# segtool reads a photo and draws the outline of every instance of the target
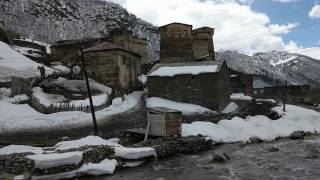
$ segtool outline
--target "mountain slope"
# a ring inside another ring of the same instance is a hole
[[[225,51],[223,52],[217,52],[216,58],[219,60],[226,60],[230,68],[234,70],[249,74],[254,74],[275,82],[275,84],[283,84],[287,80],[291,84],[300,85],[304,85],[308,84],[314,87],[320,87],[320,61],[300,54],[284,52],[280,51],[274,51],[258,53],[253,54],[253,56],[249,56],[230,51]]]
[[[7,27],[21,35],[32,39],[48,43],[54,43],[60,40],[66,40],[88,38],[96,38],[109,36],[111,31],[115,29],[124,29],[133,31],[134,35],[148,40],[149,44],[149,58],[152,60],[157,60],[159,48],[159,35],[157,32],[157,28],[146,22],[127,12],[127,10],[115,3],[98,0],[18,0],[0,0],[0,20],[3,19]]]

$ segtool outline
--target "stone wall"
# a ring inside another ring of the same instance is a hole
[[[259,89],[254,89],[254,97],[259,98],[267,98],[274,99],[278,101],[282,101],[285,96],[286,93],[287,95],[287,102],[290,103],[306,103],[315,104],[320,103],[320,94],[319,90],[315,89],[311,89],[310,86],[289,85],[287,88],[285,86],[267,87]]]
[[[215,73],[204,73],[197,75],[177,75],[173,77],[167,77],[149,76],[148,79],[149,97],[158,97],[174,101],[195,104],[203,106],[213,110],[217,110],[218,111],[222,109],[229,103],[231,94],[229,74],[226,68],[226,64],[223,64],[219,72]]]
[[[71,64],[78,64],[80,60],[79,58],[79,54],[80,48],[81,46],[84,50],[85,49],[100,43],[103,42],[110,41],[110,39],[101,38],[97,39],[92,39],[88,40],[84,39],[85,40],[79,40],[61,41],[54,45],[50,47],[51,49],[51,57],[52,61],[56,61],[61,62],[66,65]]]
[[[0,171],[15,174],[20,174],[26,172],[33,175],[43,175],[54,174],[71,171],[76,169],[80,167],[81,165],[89,163],[97,163],[107,158],[110,158],[114,153],[113,148],[106,146],[87,146],[87,147],[71,150],[74,151],[83,151],[82,157],[83,155],[82,161],[78,164],[74,164],[62,165],[49,168],[45,169],[42,169],[35,167],[35,162],[27,157],[28,155],[32,155],[32,153],[13,154],[9,155],[0,155]]]
[[[214,47],[213,42],[213,38],[214,30],[213,28],[205,27],[203,28],[197,29],[193,31],[193,52],[196,59],[202,58],[203,57],[209,55],[210,59],[215,59]]]
[[[253,95],[253,75],[250,75],[234,71],[230,69],[228,69],[230,74],[230,81],[233,94],[234,93],[243,93],[246,95]]]
[[[190,25],[176,23],[165,26],[161,27],[160,28],[161,41],[160,44],[160,62],[163,63],[185,62],[190,62],[194,61],[193,51],[192,40],[192,26]]]
[[[84,57],[86,62],[88,75],[90,77],[98,82],[102,83],[110,87],[119,88],[125,91],[131,91],[136,89],[137,85],[136,76],[140,73],[141,69],[140,64],[140,59],[135,56],[123,51],[116,50],[114,51],[103,51],[86,53]]]
[[[140,39],[136,37],[134,37],[130,34],[126,32],[118,32],[120,33],[115,33],[112,38],[113,38],[113,44],[120,46],[125,49],[139,54],[142,56],[141,59],[141,65],[148,64],[150,61],[148,57],[148,53],[147,44],[148,46],[147,40],[143,39]]]

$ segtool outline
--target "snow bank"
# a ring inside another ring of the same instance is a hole
[[[143,74],[139,76],[138,75],[138,79],[142,84],[146,84],[147,82],[147,76]]]
[[[71,91],[86,91],[86,84],[85,80],[68,80],[64,78],[61,77],[54,81],[52,81],[53,84],[61,86]],[[104,85],[97,82],[92,79],[89,79],[90,88],[93,89],[98,90],[105,93],[110,94],[112,89],[109,87]]]
[[[235,94],[231,94],[230,99],[233,100],[242,100],[251,101],[253,98],[251,96],[247,96],[242,93],[233,93]]]
[[[31,77],[40,76],[40,71],[36,69],[39,66],[44,66],[41,64],[37,63],[26,57],[14,50],[10,48],[10,46],[0,41],[0,52],[1,50],[0,57],[0,80],[3,81],[7,81],[11,79],[11,76],[26,77]],[[46,72],[48,74],[52,73],[54,71],[50,68],[45,66]]]
[[[29,146],[19,145],[10,145],[5,147],[4,147],[0,149],[0,155],[6,155],[20,153],[28,153],[41,154],[45,151],[42,150],[42,148]]]
[[[28,155],[27,158],[34,160],[35,164],[35,167],[41,169],[46,169],[54,167],[56,167],[64,165],[79,164],[82,160],[82,152],[78,151],[74,151],[76,152],[58,153],[44,154]]]
[[[147,99],[147,107],[151,108],[156,107],[165,107],[171,109],[177,110],[182,112],[183,115],[187,115],[202,114],[214,113],[215,112],[207,108],[197,105],[185,103],[182,103],[168,100],[156,97],[152,97]]]
[[[117,165],[117,161],[113,159],[113,160],[106,159],[98,163],[90,163],[82,165],[77,171],[77,174],[93,175],[96,176],[109,174],[113,174]]]
[[[49,175],[41,176],[33,176],[32,179],[35,180],[49,180],[47,179],[54,180],[65,179],[69,179],[73,178],[77,176],[90,175],[99,176],[97,175],[102,175],[113,174],[117,165],[117,161],[116,160],[112,160],[106,159],[98,163],[90,163],[82,165],[80,168],[69,172],[62,173]]]
[[[32,89],[32,96],[38,99],[40,103],[41,104],[47,107],[49,107],[49,106],[57,103],[66,101],[67,99],[64,98],[64,96],[56,94],[48,94],[44,92],[42,88],[38,87],[36,87]]]
[[[233,112],[239,108],[239,107],[236,103],[232,102],[221,112],[224,113],[229,113]]]
[[[57,143],[54,147],[55,150],[59,150],[61,151],[73,149],[78,149],[85,146],[96,146],[101,145],[116,146],[119,139],[112,139],[106,140],[100,137],[96,136],[88,136],[86,137],[81,139],[69,141],[65,141]]]
[[[29,97],[25,94],[17,95],[13,97],[10,97],[11,93],[11,89],[5,88],[0,88],[0,101],[5,101],[11,103],[21,103],[19,102],[29,100]]]
[[[134,160],[144,158],[151,156],[156,156],[156,151],[152,148],[131,148],[123,147],[122,145],[118,144],[119,139],[112,139],[106,140],[100,137],[96,136],[89,136],[78,140],[68,141],[61,142],[55,145],[54,148],[56,150],[64,150],[77,149],[86,146],[90,146],[105,145],[114,148],[115,154],[118,157],[125,159],[130,159]]]
[[[118,157],[125,159],[136,160],[152,156],[157,156],[154,148],[147,148],[149,147],[143,148],[135,148],[119,147],[115,147],[115,155]]]
[[[217,71],[218,66],[216,65],[206,65],[200,66],[186,66],[168,67],[161,67],[155,71],[148,75],[151,76],[159,76],[163,77],[167,76],[171,77],[177,75],[184,74],[188,74],[197,75],[203,73],[213,73]]]
[[[54,70],[64,73],[70,73],[71,72],[70,68],[67,67],[62,65],[53,65],[55,66],[51,66]]]
[[[83,112],[64,112],[49,114],[42,114],[36,111],[27,104],[14,104],[4,101],[0,101],[0,133],[10,133],[22,131],[58,130],[63,129],[67,129],[86,126],[92,124],[91,114]],[[117,105],[112,105],[100,111],[96,111],[96,115],[98,123],[105,120],[109,116],[125,112],[140,106],[141,99],[143,92],[135,92],[127,96],[125,96],[124,100],[121,104]],[[10,109],[10,111],[7,110]]]
[[[294,131],[305,131],[315,133],[320,131],[320,113],[314,111],[291,105],[287,105],[287,112],[282,112],[282,107],[277,107],[273,109],[282,115],[281,119],[275,120],[271,120],[264,116],[255,116],[244,119],[236,117],[231,120],[223,120],[216,124],[208,122],[195,122],[191,124],[182,124],[182,136],[186,136],[195,135],[201,134],[215,141],[220,142],[232,143],[233,142],[245,142],[249,141],[251,137],[257,137],[263,140],[268,141],[274,140],[278,137],[287,137],[291,135]]]

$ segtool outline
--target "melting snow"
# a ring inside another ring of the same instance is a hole
[[[42,149],[43,148],[29,146],[19,145],[10,145],[5,147],[4,147],[0,149],[0,155],[5,155],[19,153],[29,153],[40,154],[44,152]]]
[[[287,111],[285,112],[281,111],[282,107],[276,107],[273,109],[282,115],[281,119],[276,120],[272,120],[264,116],[258,116],[248,117],[244,119],[236,117],[231,120],[223,120],[216,124],[208,122],[196,122],[189,124],[182,124],[182,136],[186,136],[195,135],[201,134],[215,141],[220,142],[232,143],[235,142],[245,142],[249,141],[251,137],[257,137],[263,140],[269,141],[274,140],[278,137],[287,137],[291,135],[294,131],[305,131],[313,133],[320,132],[320,113],[310,110],[291,105],[286,105]]]
[[[216,65],[206,65],[204,66],[188,66],[170,67],[161,67],[157,70],[151,73],[149,76],[168,76],[170,77],[181,74],[188,74],[197,75],[203,73],[213,73],[217,71],[218,66]]]
[[[44,154],[28,155],[27,158],[35,161],[35,167],[41,169],[46,169],[59,166],[66,165],[75,164],[79,164],[82,160],[82,152],[78,151],[74,151],[76,152],[58,153]]]
[[[214,113],[215,112],[207,108],[197,105],[185,103],[182,103],[168,100],[156,97],[152,97],[147,99],[147,107],[151,108],[156,107],[165,107],[171,109],[177,110],[182,112],[183,115],[187,115],[202,114]]]

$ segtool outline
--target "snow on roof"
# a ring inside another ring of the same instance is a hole
[[[38,66],[44,66],[41,64],[37,63],[26,57],[14,50],[10,48],[10,46],[0,41],[0,81],[6,81],[10,80],[12,76],[24,77],[26,78],[31,77],[40,76],[40,72],[37,69]],[[44,67],[46,68],[46,73],[50,73],[54,71],[50,68],[48,67]]]
[[[155,71],[148,75],[151,76],[160,76],[162,77],[167,76],[172,77],[178,75],[184,74],[188,74],[197,75],[203,73],[212,73],[217,72],[218,68],[218,65],[196,65],[192,66],[185,66],[167,67],[161,67]]]

